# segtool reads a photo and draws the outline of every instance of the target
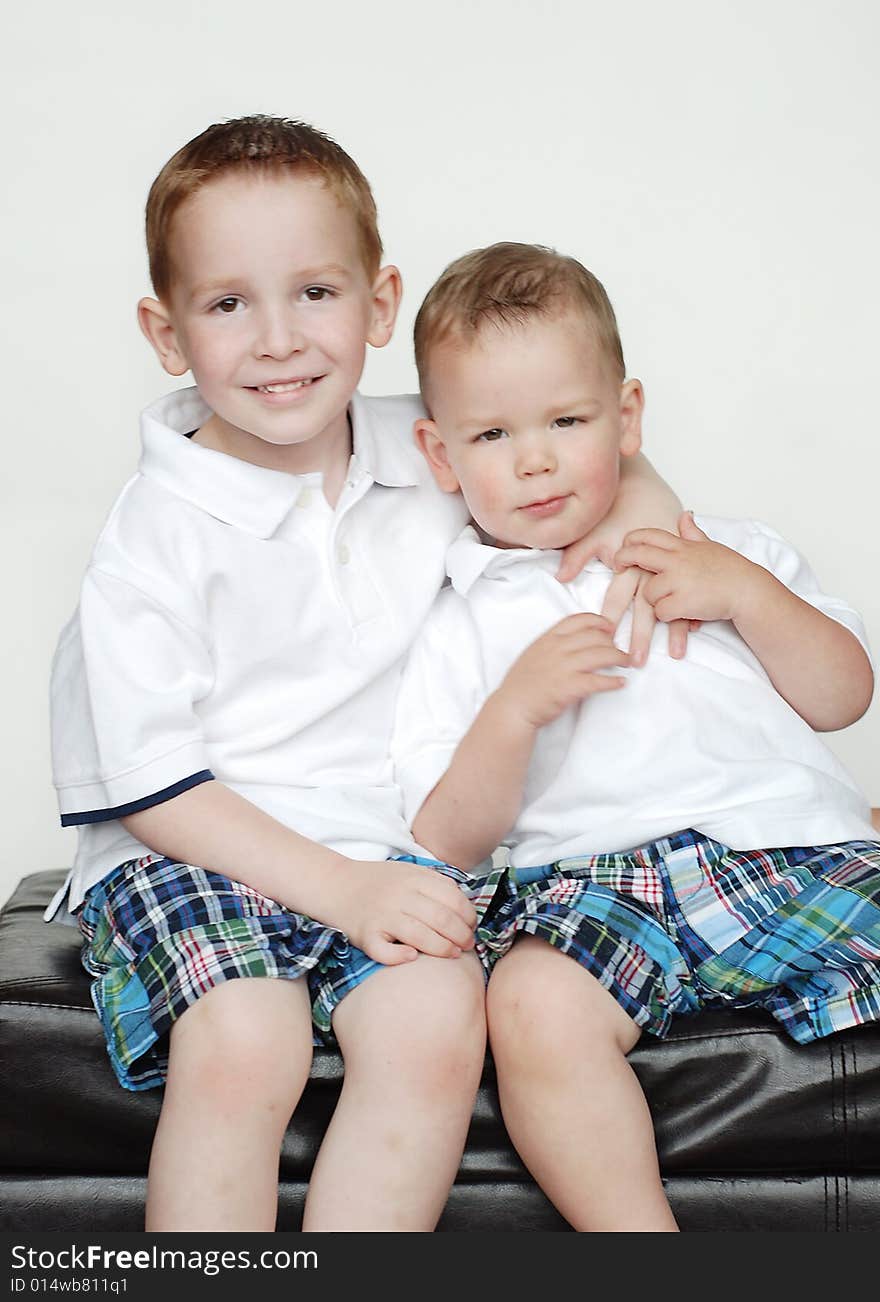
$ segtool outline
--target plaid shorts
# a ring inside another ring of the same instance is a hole
[[[672,1016],[710,1008],[762,1007],[770,1012],[797,1042],[807,1042],[848,1027],[880,1019],[880,843],[856,842],[824,847],[736,851],[689,830],[627,852],[569,858],[547,866],[513,871],[513,891],[494,913],[486,929],[492,964],[506,953],[520,933],[539,936],[583,964],[616,999],[638,1026],[660,1037],[668,1032]]]
[[[288,910],[248,886],[197,867],[150,857],[122,864],[90,890],[77,918],[85,941],[81,960],[93,979],[91,997],[100,1018],[114,1071],[123,1087],[137,1091],[163,1085],[167,1069],[169,1034],[173,1022],[204,993],[227,980],[242,977],[307,978],[316,1044],[335,1044],[331,1026],[332,1012],[345,995],[383,966],[349,943],[343,933]],[[440,872],[458,882],[482,918],[504,877],[499,868],[475,879],[450,866],[412,856],[398,857]],[[478,934],[476,951],[487,965],[487,954]]]

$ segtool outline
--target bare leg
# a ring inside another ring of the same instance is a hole
[[[458,1168],[485,1054],[485,1008],[483,975],[476,957],[469,952],[456,960],[421,956],[412,963],[383,969],[349,994],[334,1012],[334,1028],[346,1062],[343,1090],[313,1170],[302,1228],[311,1231],[431,1231],[439,1218]]]
[[[276,1225],[280,1144],[308,1077],[312,1056],[312,1032],[308,990],[305,980],[238,978],[212,989],[183,1014],[172,1030],[166,1090],[149,1166],[146,1231],[272,1231]]]
[[[489,1034],[498,1074],[499,1094],[505,1123],[517,1151],[544,1192],[575,1229],[598,1231],[673,1231],[677,1229],[660,1180],[651,1118],[644,1096],[625,1055],[639,1039],[639,1029],[605,989],[573,959],[540,939],[521,937],[493,972],[488,991]]]

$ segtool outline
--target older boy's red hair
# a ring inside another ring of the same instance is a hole
[[[227,173],[297,173],[319,177],[354,217],[357,224],[365,267],[371,280],[378,270],[382,253],[375,202],[368,181],[348,154],[327,135],[302,122],[262,115],[252,115],[212,125],[182,147],[163,167],[150,189],[146,207],[146,238],[151,279],[156,297],[166,299],[174,276],[169,244],[173,218],[183,203],[203,186]]]

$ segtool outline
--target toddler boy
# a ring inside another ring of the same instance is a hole
[[[815,732],[849,724],[866,710],[874,683],[859,616],[842,602],[822,593],[810,568],[776,532],[756,522],[682,517],[680,535],[645,529],[628,536],[615,561],[652,574],[644,592],[660,620],[702,620],[682,660],[670,657],[664,628],[657,626],[644,667],[633,667],[626,616],[617,631],[600,613],[612,572],[596,560],[569,586],[554,581],[558,551],[601,519],[614,502],[622,463],[640,448],[643,395],[639,381],[627,378],[614,313],[601,284],[580,264],[546,249],[504,243],[468,255],[450,266],[428,294],[416,321],[416,356],[428,418],[416,421],[416,438],[441,489],[463,495],[474,519],[447,553],[450,587],[440,595],[410,657],[399,700],[395,755],[415,838],[436,856],[467,871],[501,841],[510,845],[513,891],[485,928],[497,959],[488,988],[489,1029],[506,1126],[525,1163],[561,1212],[578,1230],[675,1230],[661,1184],[648,1108],[625,1057],[643,1031],[665,1035],[672,1016],[706,1007],[765,1006],[799,1042],[880,1017],[880,855],[863,795]]]

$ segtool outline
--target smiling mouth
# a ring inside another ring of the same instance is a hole
[[[265,394],[283,394],[295,392],[310,386],[323,377],[317,376],[295,380],[274,382],[248,387],[255,391]]]

